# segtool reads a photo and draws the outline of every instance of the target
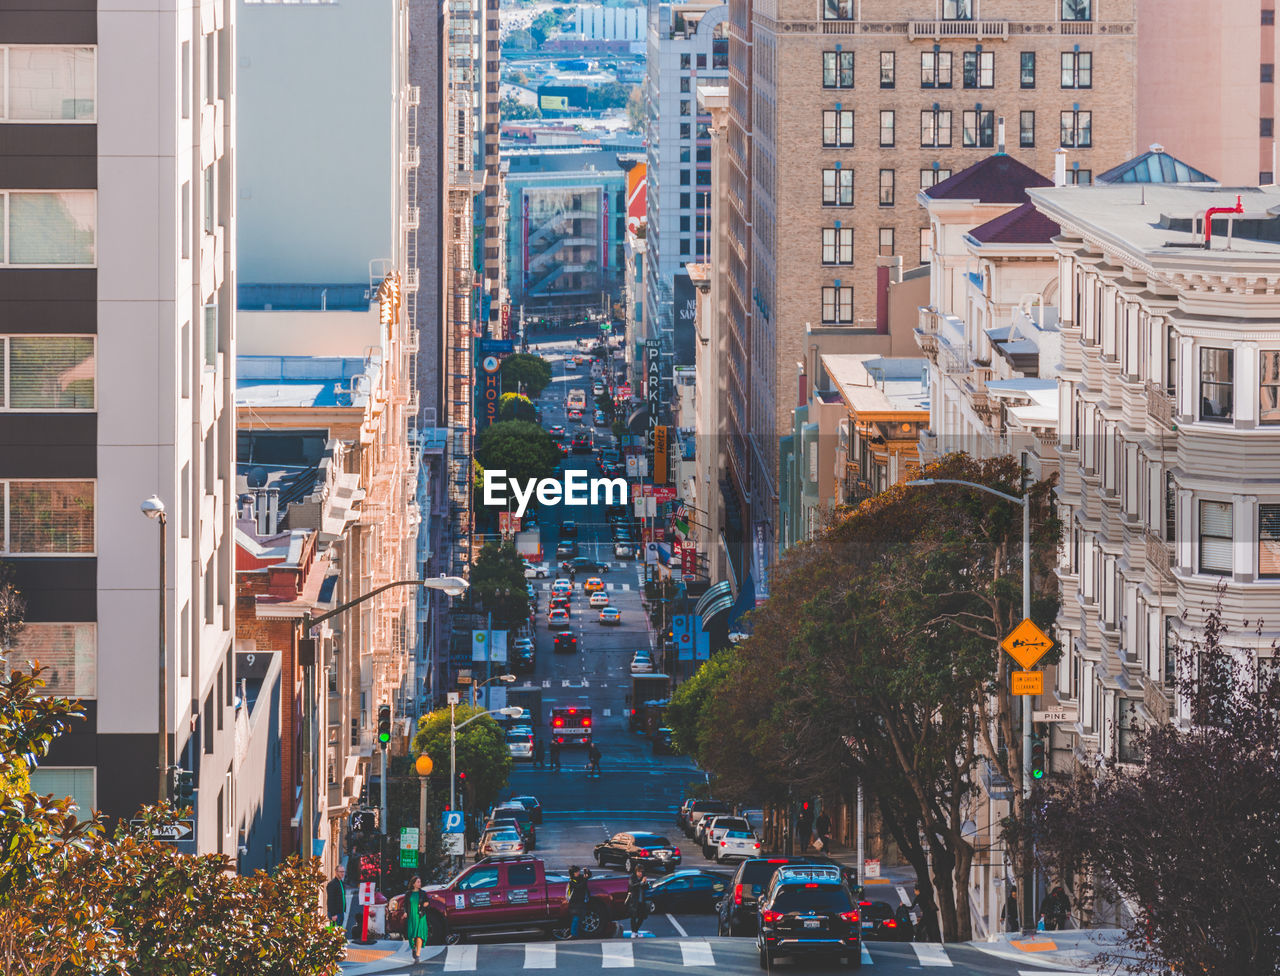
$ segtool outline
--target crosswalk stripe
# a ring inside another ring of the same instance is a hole
[[[946,954],[945,949],[941,945],[929,943],[914,943],[909,943],[915,952],[921,967],[950,967],[954,965]]]
[[[526,943],[524,969],[553,969],[556,965],[556,943],[534,943]]]
[[[607,942],[601,942],[602,962],[602,968],[633,968],[635,964],[632,949],[632,944],[628,942]]]
[[[443,968],[446,971],[474,971],[477,967],[477,945],[457,944],[448,947]]]
[[[860,949],[861,961],[863,965],[872,965],[874,962],[865,944],[860,944]]]
[[[715,961],[710,944],[704,941],[696,941],[694,942],[681,942],[682,964],[687,967],[696,966],[715,966]]]

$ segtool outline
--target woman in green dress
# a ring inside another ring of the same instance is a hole
[[[427,903],[425,894],[422,890],[422,879],[415,875],[410,879],[409,888],[403,899],[406,916],[406,938],[411,945],[413,962],[418,963],[422,947],[428,940],[429,933],[428,918],[426,912]]]

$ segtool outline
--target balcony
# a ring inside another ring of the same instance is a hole
[[[1160,576],[1172,582],[1175,578],[1173,570],[1175,565],[1172,547],[1166,542],[1153,533],[1147,532],[1145,536],[1146,558],[1148,563]]]
[[[925,464],[940,457],[937,434],[933,430],[921,427],[919,435],[919,444],[918,451],[921,464]]]
[[[416,230],[419,225],[419,220],[420,212],[418,207],[411,207],[406,210],[404,221],[404,225],[407,230]]]
[[[416,292],[419,288],[419,272],[418,268],[408,268],[405,273],[404,284],[404,290],[407,292]]]
[[[1063,21],[1060,26],[1060,33],[1063,35],[1092,35],[1094,32],[1094,24],[1090,21]]]
[[[412,106],[419,106],[421,103],[421,94],[419,86],[408,86],[407,103]]]
[[[939,40],[946,38],[962,38],[980,40],[1007,40],[1009,35],[1009,22],[1002,20],[924,20],[908,22],[907,33],[910,40],[928,39]]]
[[[1146,381],[1145,388],[1148,417],[1159,426],[1169,430],[1175,430],[1175,404],[1173,399],[1160,384],[1153,381]]]
[[[924,353],[931,358],[936,356],[938,345],[938,313],[930,307],[919,307],[919,324],[914,331],[916,341]]]
[[[420,164],[420,148],[416,145],[411,145],[407,147],[404,160],[404,164],[406,168],[418,168]]]

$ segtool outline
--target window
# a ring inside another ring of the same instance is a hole
[[[43,766],[29,771],[30,789],[37,795],[51,795],[57,798],[66,797],[74,801],[80,818],[87,820],[96,807],[95,768],[89,767],[65,767]]]
[[[683,70],[688,70],[691,65],[691,57],[689,53],[682,53],[680,56],[680,68]]]
[[[1263,351],[1260,355],[1259,420],[1260,424],[1269,425],[1280,424],[1280,351]]]
[[[1036,85],[1036,57],[1035,52],[1020,52],[1020,86],[1024,89],[1034,89]]]
[[[1258,539],[1258,576],[1264,578],[1280,578],[1280,504],[1261,504],[1259,508]]]
[[[881,52],[880,57],[880,87],[883,89],[891,89],[895,87],[895,52]]]
[[[65,191],[0,191],[0,266],[93,266],[96,260],[96,192],[91,190]]]
[[[938,52],[926,51],[921,53],[921,88],[952,88],[952,54],[948,52]]]
[[[854,171],[850,169],[823,169],[823,206],[852,206],[854,202]]]
[[[216,185],[215,164],[212,164],[204,170],[204,232],[211,234],[215,232],[216,218]]]
[[[1164,521],[1164,537],[1166,542],[1174,543],[1176,539],[1177,489],[1172,471],[1167,471],[1165,476]]]
[[[690,78],[684,75],[680,80],[680,92],[685,93],[690,93]]]
[[[892,147],[895,143],[895,114],[893,110],[882,110],[880,113],[880,147]]]
[[[1274,184],[1274,175],[1272,171],[1260,171],[1259,176],[1259,186],[1268,186]]]
[[[1266,84],[1274,83],[1274,63],[1261,63],[1260,79],[1261,83]]]
[[[1061,20],[1066,21],[1088,21],[1092,19],[1092,0],[1061,0]]]
[[[829,265],[851,265],[853,261],[853,229],[844,227],[822,228],[822,263]]]
[[[95,485],[93,481],[0,481],[0,551],[16,555],[53,554],[90,554],[94,552],[94,507]]]
[[[922,265],[931,263],[932,239],[932,232],[931,227],[919,228],[919,264]]]
[[[691,171],[688,169],[682,169],[680,172],[680,186],[687,186],[691,185]]]
[[[1232,569],[1233,507],[1230,502],[1201,501],[1199,512],[1200,545],[1199,572],[1217,575],[1229,575]]]
[[[1269,138],[1273,137],[1274,129],[1274,119],[1271,117],[1260,117],[1260,137]]]
[[[840,109],[838,110],[823,110],[823,145],[828,147],[845,146],[854,146],[854,111]]]
[[[1177,664],[1179,648],[1178,631],[1178,617],[1173,615],[1164,616],[1164,679],[1167,684],[1172,684],[1176,677]]]
[[[680,232],[686,234],[690,232],[691,228],[691,217],[688,215],[682,215],[680,218]]]
[[[1200,420],[1216,422],[1231,422],[1234,413],[1233,386],[1233,350],[1222,348],[1201,348],[1200,353],[1201,378],[1200,383],[1201,401]]]
[[[0,46],[0,119],[25,122],[95,121],[96,116],[96,53],[93,47]]]
[[[680,116],[689,116],[691,113],[691,100],[685,99],[680,100]]]
[[[688,256],[691,252],[691,246],[690,242],[687,238],[679,240],[679,254],[682,256]]]
[[[1061,116],[1061,146],[1085,148],[1092,146],[1091,120],[1092,111],[1062,111]]]
[[[181,96],[181,117],[189,120],[191,112],[191,47],[190,42],[183,42],[181,49],[180,67],[181,75],[180,82]]]
[[[929,110],[921,112],[921,138],[920,143],[922,147],[949,147],[952,143],[952,114],[950,110]]]
[[[852,286],[836,286],[822,287],[822,322],[829,324],[848,324],[853,322],[852,293]]]
[[[679,205],[681,209],[688,209],[691,205],[691,194],[687,192],[683,192],[679,194]]]
[[[1063,52],[1061,56],[1061,87],[1065,89],[1079,88],[1087,89],[1092,87],[1092,52]]]
[[[0,410],[93,410],[96,375],[93,336],[26,335],[20,336],[0,336]]]
[[[1068,171],[1067,176],[1068,185],[1079,185],[1083,186],[1092,184],[1092,177],[1090,169],[1077,168],[1072,170]]]
[[[952,171],[948,168],[939,168],[920,169],[920,188],[923,190],[928,189],[947,179],[952,175]]]
[[[879,180],[879,206],[888,207],[894,206],[895,200],[895,169],[881,169]]]
[[[203,366],[208,369],[215,369],[217,365],[217,358],[219,343],[219,325],[218,306],[215,302],[204,306],[203,337]]]
[[[963,87],[968,89],[977,88],[992,88],[994,84],[994,53],[986,51],[971,51],[963,53]]]
[[[943,19],[950,20],[969,20],[973,19],[974,0],[943,0]]]
[[[894,228],[890,227],[880,227],[878,234],[878,252],[880,256],[887,257],[894,255],[895,245],[895,235]]]
[[[691,123],[680,123],[680,138],[682,140],[691,138]]]
[[[96,623],[26,623],[13,645],[12,660],[25,662],[37,661],[47,669],[43,676],[46,686],[44,694],[57,695],[79,698],[92,698],[96,696],[96,666],[97,660]]]
[[[205,99],[208,104],[213,104],[217,96],[216,81],[217,77],[216,60],[216,32],[212,31],[204,36]]]
[[[854,52],[833,51],[823,53],[823,88],[854,88]]]
[[[824,0],[823,7],[823,16],[825,20],[855,20],[855,13],[854,0]]]
[[[1275,9],[1261,9],[1261,24],[1264,26],[1275,26]]]
[[[1117,758],[1119,762],[1135,764],[1142,762],[1142,752],[1138,742],[1138,736],[1141,728],[1137,710],[1137,703],[1135,699],[1122,698],[1117,701]]]
[[[993,147],[995,126],[994,121],[994,112],[986,110],[965,110],[962,116],[962,137],[963,145],[967,147]]]
[[[679,161],[682,163],[690,163],[692,160],[692,148],[689,146],[680,146]]]
[[[1020,112],[1019,141],[1020,147],[1027,148],[1035,146],[1035,111],[1025,110]]]

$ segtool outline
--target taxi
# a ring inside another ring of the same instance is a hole
[[[584,582],[583,587],[584,592],[593,593],[604,590],[604,582],[598,577],[590,577]]]

